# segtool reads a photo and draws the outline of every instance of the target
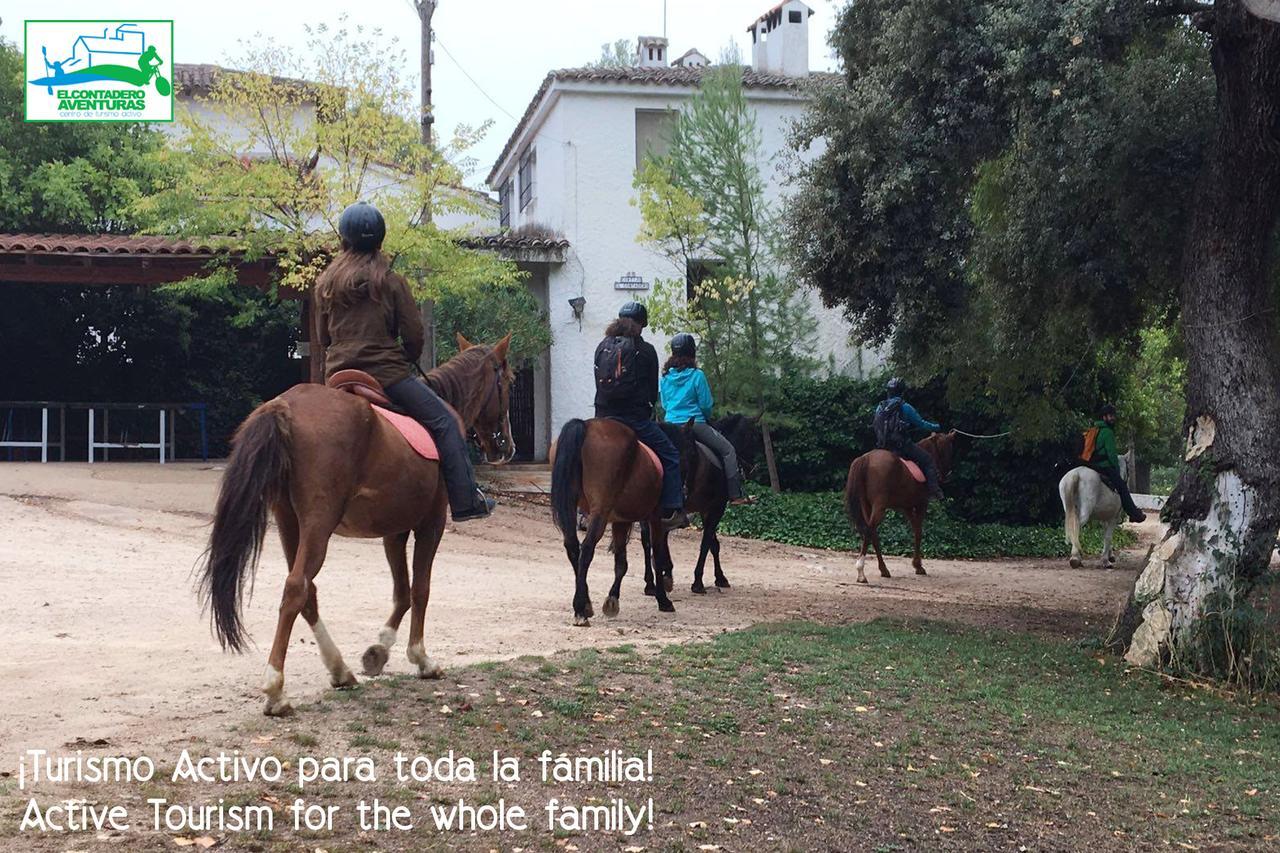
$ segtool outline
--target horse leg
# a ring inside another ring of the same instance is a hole
[[[357,685],[357,679],[345,663],[340,652],[319,616],[316,585],[313,580],[308,586],[308,594],[307,601],[300,613],[311,627],[321,658],[330,674],[330,684],[336,688],[349,688]]]
[[[1105,569],[1113,567],[1116,561],[1112,548],[1112,543],[1114,531],[1117,523],[1114,518],[1104,525],[1102,562],[1101,567]]]
[[[365,675],[370,676],[380,675],[389,659],[391,649],[396,641],[398,629],[405,614],[411,607],[409,572],[406,549],[410,533],[406,532],[383,538],[384,551],[391,571],[393,583],[393,609],[389,618],[379,633],[377,642],[368,647],[362,657],[362,668]]]
[[[644,555],[645,569],[645,580],[644,595],[653,597],[656,593],[655,588],[652,555],[652,540],[650,528],[648,521],[641,521],[640,525],[642,549]]]
[[[574,626],[585,627],[590,625],[589,620],[594,614],[587,583],[587,574],[597,545],[603,534],[606,522],[603,514],[593,513],[588,517],[587,530],[581,548],[575,576],[575,591],[573,603],[575,617]]]
[[[699,555],[695,567],[693,581],[691,585],[691,591],[696,594],[705,594],[706,590],[703,580],[705,563],[710,550],[709,540],[712,534],[704,519],[703,533],[700,540]]]
[[[878,527],[882,523],[886,510],[882,507],[876,507],[873,511],[869,523],[871,539],[877,558],[879,571],[881,576],[887,578],[891,576],[883,557],[881,547],[878,531]]]
[[[442,484],[437,489],[436,505],[429,513],[425,522],[414,531],[414,545],[410,594],[411,616],[409,642],[406,652],[407,659],[418,668],[418,677],[426,679],[441,678],[444,668],[427,655],[424,644],[425,615],[429,600],[431,576],[434,557],[444,530],[446,519],[446,495]]]
[[[262,689],[267,698],[263,713],[269,716],[283,716],[292,713],[293,707],[284,690],[284,666],[293,624],[310,599],[313,580],[323,563],[334,524],[307,528],[299,531],[294,559],[284,585],[276,630],[268,660],[268,672]]]
[[[715,586],[720,589],[729,589],[731,585],[722,570],[720,558],[720,541],[718,537],[718,526],[724,514],[727,503],[718,507],[709,514],[703,516],[704,536],[713,559]]]
[[[855,567],[857,571],[856,583],[867,584],[868,582],[864,572],[865,560],[869,542],[869,534],[864,531],[861,535],[861,547],[857,558],[855,562]]]
[[[921,545],[923,520],[925,512],[924,507],[914,507],[907,515],[912,528],[914,543],[912,564],[917,575],[928,575],[922,564],[922,550]]]
[[[632,526],[630,522],[617,522],[612,525],[612,549],[614,553],[614,563],[615,579],[608,596],[603,606],[603,611],[606,616],[613,617],[618,615],[621,584],[628,568],[626,550]]]
[[[654,551],[654,559],[659,576],[668,582],[671,578],[672,566],[668,540],[668,533],[657,518],[652,518],[650,522],[651,526],[657,525],[657,532],[653,535]],[[668,596],[669,589],[665,583],[657,583],[654,590],[660,612],[674,612],[675,608]]]

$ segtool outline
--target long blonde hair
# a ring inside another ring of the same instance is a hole
[[[367,298],[377,304],[384,304],[385,284],[391,272],[391,260],[380,250],[369,252],[359,252],[344,248],[322,273],[317,280],[316,291],[318,302],[326,308],[345,308]]]

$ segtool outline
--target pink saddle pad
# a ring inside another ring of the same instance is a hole
[[[436,444],[427,429],[411,417],[396,413],[381,407],[374,405],[373,409],[403,436],[415,452],[425,459],[438,461],[439,457]]]
[[[901,459],[902,464],[907,468],[913,479],[920,483],[926,482],[926,477],[922,470],[915,462],[905,459]]]
[[[640,446],[647,455],[650,461],[660,478],[663,476],[663,469],[661,461],[655,451],[643,442],[639,442]]]

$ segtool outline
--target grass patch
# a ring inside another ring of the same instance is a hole
[[[758,495],[756,504],[729,507],[720,525],[720,532],[730,535],[774,541],[797,546],[850,551],[861,544],[853,533],[843,509],[843,496],[840,492],[780,493],[765,492]],[[945,503],[941,509],[932,506],[925,522],[922,547],[925,558],[933,558],[1066,557],[1071,553],[1061,526],[975,523],[956,518],[948,514]],[[909,526],[897,512],[890,512],[880,528],[881,545],[885,554],[906,556],[911,554],[913,541]],[[1082,547],[1088,555],[1101,553],[1101,528],[1091,523],[1082,532]],[[1127,547],[1137,540],[1130,531],[1120,527],[1115,534],[1115,548]]]

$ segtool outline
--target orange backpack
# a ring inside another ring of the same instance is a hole
[[[1093,426],[1083,432],[1083,439],[1082,448],[1079,457],[1081,461],[1090,462],[1095,451],[1097,438],[1099,431],[1099,427]]]

